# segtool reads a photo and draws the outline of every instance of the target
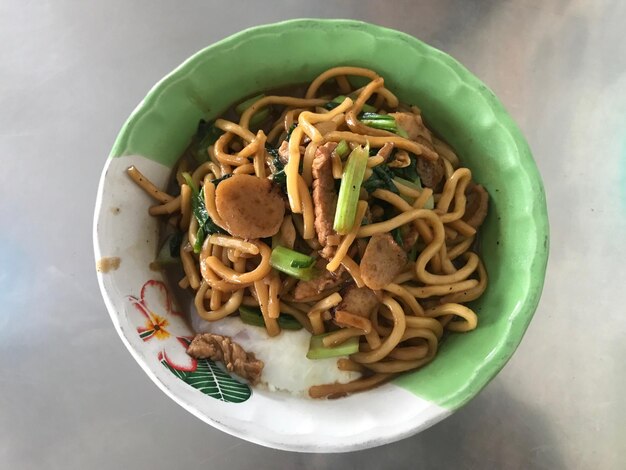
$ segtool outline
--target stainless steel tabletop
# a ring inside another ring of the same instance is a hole
[[[626,1],[492,1],[484,0],[299,2],[287,0],[262,2],[121,0],[93,2],[1,0],[0,7],[0,379],[0,467],[10,469],[150,469],[157,468],[264,469],[487,468],[510,469],[626,469],[626,149]],[[177,406],[153,385],[123,346],[110,322],[97,286],[92,251],[92,213],[100,170],[121,124],[148,90],[161,77],[198,49],[248,26],[292,17],[353,17],[406,31],[454,55],[495,91],[526,134],[546,184],[551,226],[551,254],[544,293],[535,317],[517,353],[497,378],[467,406],[430,430],[398,443],[352,454],[312,455],[276,451],[250,444],[213,429]]]

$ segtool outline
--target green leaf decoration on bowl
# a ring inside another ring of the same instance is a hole
[[[245,401],[251,397],[251,388],[246,384],[238,381],[226,373],[216,365],[213,361],[205,359],[200,359],[197,363],[197,367],[195,371],[190,372],[178,370],[168,365],[166,361],[162,359],[161,363],[175,375],[180,379],[194,388],[211,397],[229,403],[240,403]]]

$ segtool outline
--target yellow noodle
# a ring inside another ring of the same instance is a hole
[[[322,339],[322,342],[325,347],[333,347],[339,345],[343,343],[347,340],[353,337],[363,335],[363,330],[355,328],[344,328],[330,333]]]
[[[210,299],[210,309],[211,311],[215,311],[217,310],[221,307],[222,303],[222,291],[221,291],[217,289],[212,289]]]
[[[276,271],[272,271],[269,276],[268,303],[268,317],[270,318],[277,319],[280,315],[280,303],[279,296],[281,287],[281,283],[279,275]]]
[[[457,303],[448,303],[426,310],[425,315],[428,317],[435,318],[446,315],[454,315],[463,319],[464,320],[454,320],[447,324],[447,329],[458,332],[466,332],[475,329],[477,325],[477,316],[472,310],[465,306]]]
[[[369,142],[372,147],[377,148],[381,147],[387,142],[391,142],[398,148],[404,149],[416,155],[421,156],[426,159],[434,161],[438,158],[437,154],[424,145],[399,136],[392,137],[388,136],[363,135],[342,131],[334,131],[325,135],[325,139],[328,141],[340,142],[342,140],[349,142],[354,142],[360,145],[364,145]]]
[[[181,184],[181,212],[180,229],[185,230],[188,228],[192,214],[192,207],[191,198],[192,194],[191,189],[187,184]]]
[[[359,201],[358,203],[354,225],[347,234],[341,238],[342,240],[337,249],[335,254],[326,267],[327,270],[333,272],[338,268],[353,242],[359,229],[368,206],[367,201]]]
[[[376,374],[371,377],[360,379],[350,382],[344,384],[340,383],[334,383],[309,387],[309,396],[312,398],[337,397],[356,392],[363,391],[373,388],[393,378],[393,374]]]
[[[269,336],[276,336],[281,332],[276,318],[269,317],[269,298],[268,287],[262,279],[254,282],[254,286],[262,314],[265,322],[266,330]]]
[[[239,125],[245,129],[249,128],[249,122],[253,115],[261,109],[270,105],[277,105],[301,107],[311,107],[326,104],[327,100],[319,99],[312,99],[281,96],[267,96],[258,100],[247,109],[245,110],[240,119]]]
[[[305,240],[312,239],[316,236],[314,224],[315,215],[312,198],[308,188],[302,176],[298,175],[298,190],[302,206],[303,228],[303,237]]]
[[[414,315],[419,316],[424,316],[424,310],[409,290],[405,287],[394,283],[390,283],[384,287],[384,290],[388,292],[401,299],[410,309]]]
[[[147,194],[163,204],[167,203],[174,199],[174,197],[166,193],[161,191],[149,180],[134,166],[130,166],[127,170],[127,173],[139,187],[143,189]]]
[[[303,131],[300,127],[296,127],[292,133],[289,143],[289,161],[285,166],[285,170],[287,186],[287,194],[292,212],[300,214],[302,211],[302,205],[298,187],[300,156],[300,150],[299,145],[303,135]]]
[[[448,256],[450,260],[453,260],[467,251],[472,245],[474,241],[475,237],[473,236],[461,241],[448,250]]]
[[[298,117],[298,127],[302,128],[303,132],[314,142],[319,144],[323,139],[322,135],[313,124],[332,120],[336,116],[342,113],[351,107],[353,103],[350,98],[347,98],[335,108],[328,112],[323,114],[317,113],[313,113],[309,111],[303,111]]]
[[[466,237],[472,236],[476,234],[476,229],[459,218],[459,219],[451,221],[452,222],[447,223],[447,226],[455,230],[462,235]]]
[[[185,236],[182,242],[180,247],[179,254],[181,261],[185,274],[189,281],[191,287],[195,290],[199,288],[200,284],[200,277],[197,270],[195,261],[193,257],[189,252],[185,250],[185,246],[187,242],[187,237]]]
[[[218,234],[214,234],[209,237],[209,241],[211,244],[220,246],[228,248],[233,248],[238,250],[244,253],[255,255],[260,253],[259,247],[255,244],[247,241],[242,240],[238,238],[227,235]]]
[[[222,319],[238,310],[242,300],[244,291],[241,289],[233,293],[230,297],[227,302],[222,305],[218,310],[214,310],[206,311],[204,304],[204,295],[207,288],[208,290],[208,286],[204,281],[201,287],[197,291],[194,302],[198,315],[205,320],[210,321],[216,321]]]
[[[210,268],[219,276],[223,279],[234,284],[246,284],[254,282],[255,284],[269,274],[271,267],[269,263],[269,258],[272,250],[264,243],[259,241],[252,241],[259,249],[262,260],[257,267],[251,271],[243,273],[239,273],[226,266],[214,255],[207,257],[205,261]]]
[[[313,80],[306,91],[305,98],[310,99],[314,98],[318,90],[323,83],[332,78],[339,76],[362,76],[374,80],[380,76],[377,73],[369,69],[356,67],[342,66],[328,69]]]
[[[325,331],[325,327],[323,322],[322,313],[321,311],[310,311],[307,315],[312,327],[313,334],[316,335],[323,334]]]
[[[190,287],[189,279],[188,279],[186,275],[178,282],[179,287],[183,289]]]
[[[303,168],[302,175],[308,187],[312,187],[312,165],[314,157],[318,147],[318,144],[314,142],[310,142],[307,146],[304,153],[303,162]]]
[[[360,270],[359,266],[350,256],[346,255],[341,259],[341,264],[352,277],[358,288],[366,286],[361,276]]]
[[[447,303],[456,303],[473,301],[481,296],[484,292],[486,290],[488,279],[487,273],[483,263],[479,260],[478,270],[479,279],[478,283],[473,287],[454,293],[447,295],[441,298],[441,301]]]
[[[211,182],[205,181],[204,187],[205,205],[208,214],[215,224],[222,228],[225,228],[225,224],[222,219],[217,210],[215,199],[215,185]]]
[[[406,318],[401,307],[392,297],[385,295],[382,302],[390,311],[393,317],[394,324],[391,333],[384,339],[379,347],[369,352],[359,352],[350,357],[355,361],[364,364],[370,364],[378,361],[387,356],[392,349],[399,343],[406,327]]]
[[[251,163],[249,163],[236,167],[233,171],[234,174],[254,174],[255,172],[255,165]]]
[[[180,211],[181,205],[181,197],[177,195],[177,197],[166,203],[159,205],[151,206],[148,211],[150,215],[154,216],[159,215],[171,214],[175,212]]]

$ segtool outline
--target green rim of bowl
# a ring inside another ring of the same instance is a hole
[[[354,65],[375,68],[386,80],[386,86],[396,93],[402,102],[419,105],[428,124],[457,150],[462,162],[472,169],[475,180],[485,186],[490,194],[490,212],[481,231],[482,254],[490,279],[489,287],[483,296],[472,304],[479,317],[479,327],[471,333],[449,335],[442,344],[437,358],[423,369],[400,376],[393,382],[412,393],[449,409],[457,409],[477,394],[505,364],[518,346],[538,304],[543,285],[549,247],[549,232],[545,195],[541,179],[525,139],[498,99],[487,87],[455,59],[407,34],[359,21],[302,19],[251,28],[225,39],[195,54],[157,84],[125,123],[111,151],[111,157],[138,154],[171,168],[189,141],[200,118],[215,118],[232,103],[261,90],[308,81],[325,69],[337,65]],[[282,47],[277,49],[277,37]]]

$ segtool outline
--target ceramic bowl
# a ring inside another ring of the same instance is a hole
[[[101,291],[115,328],[133,357],[161,390],[194,415],[213,426],[235,436],[273,448],[311,452],[338,452],[369,448],[408,437],[443,419],[474,397],[503,367],[518,345],[534,313],[542,290],[548,253],[548,223],[543,185],[525,139],[493,93],[455,59],[406,34],[366,23],[344,20],[296,20],[249,29],[201,50],[160,81],[147,95],[123,126],[106,161],[98,189],[94,223],[95,259],[110,258],[119,260],[106,272],[97,272]],[[478,329],[468,334],[453,334],[444,342],[436,359],[423,369],[404,375],[376,389],[337,400],[311,400],[253,389],[231,378],[209,361],[194,361],[185,354],[185,347],[192,332],[168,291],[159,272],[149,270],[157,249],[158,222],[146,212],[152,202],[125,174],[126,167],[135,165],[159,186],[164,187],[175,162],[194,133],[199,118],[215,118],[232,103],[263,90],[309,81],[323,70],[341,64],[374,68],[403,102],[419,104],[429,125],[455,148],[476,179],[488,189],[491,199],[490,212],[481,231],[482,255],[491,280],[487,291],[473,306],[479,317]]]

